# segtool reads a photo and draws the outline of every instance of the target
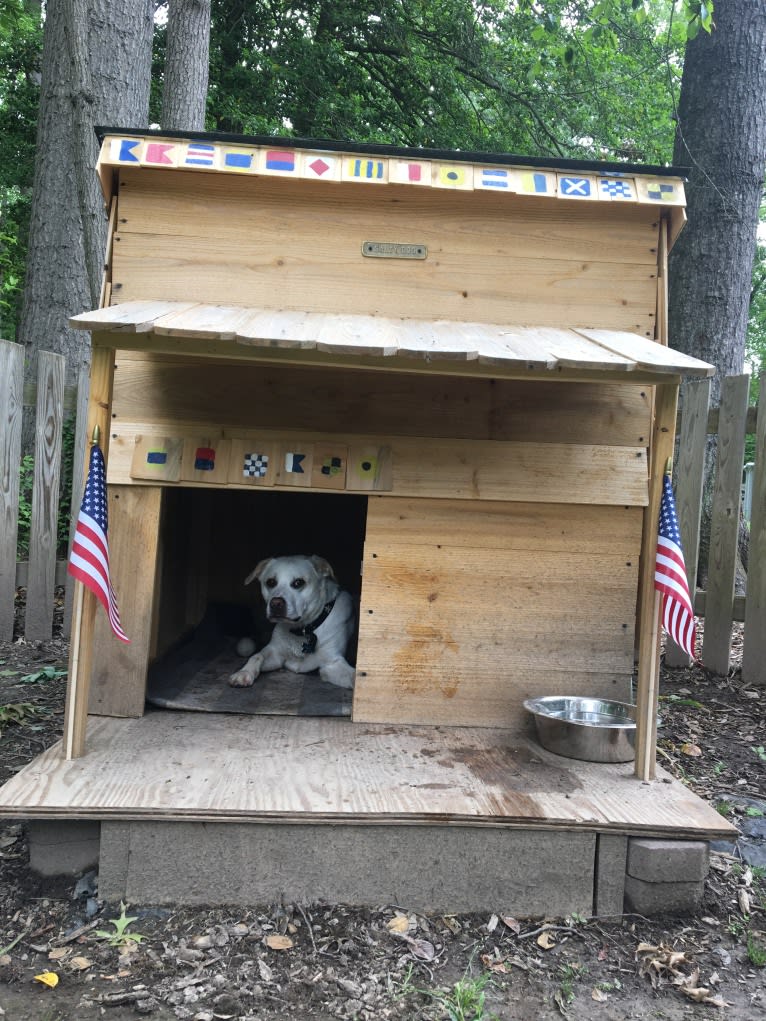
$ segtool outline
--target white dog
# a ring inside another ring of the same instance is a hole
[[[321,679],[340,687],[353,688],[355,671],[344,657],[353,629],[354,617],[352,596],[347,592],[341,591],[330,564],[320,557],[299,555],[266,559],[260,562],[245,580],[245,585],[258,578],[266,605],[268,620],[275,625],[270,641],[261,651],[250,657],[242,668],[229,677],[230,686],[250,687],[260,673],[284,668],[299,673],[306,673],[318,669]]]

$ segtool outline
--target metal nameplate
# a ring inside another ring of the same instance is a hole
[[[411,244],[384,242],[365,241],[362,246],[362,254],[367,257],[374,258],[404,259],[411,260],[425,260],[428,254],[426,246],[421,244]]]

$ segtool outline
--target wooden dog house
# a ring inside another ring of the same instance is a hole
[[[617,904],[625,840],[636,834],[708,839],[732,828],[678,783],[654,780],[659,649],[658,602],[651,582],[662,476],[673,446],[678,386],[683,375],[708,375],[711,367],[666,346],[667,253],[684,221],[683,179],[672,169],[241,137],[189,136],[103,129],[99,171],[110,217],[103,307],[72,320],[94,338],[88,435],[99,425],[108,468],[112,575],[130,645],[116,643],[86,595],[76,609],[64,747],[5,788],[0,808],[35,817],[102,820],[114,849],[131,822],[420,824],[540,835],[562,870],[581,852],[584,881],[568,899],[554,879],[550,903],[564,910],[606,902],[607,845],[616,847]],[[352,720],[295,720],[144,713],[149,667],[199,623],[211,601],[248,599],[241,580],[276,541],[284,551],[325,554],[361,600]],[[522,703],[529,696],[563,693],[631,699],[633,685],[639,708],[636,769],[562,761],[535,747]],[[235,749],[243,787],[221,788],[227,750]],[[278,772],[263,746],[286,749]],[[331,759],[316,760],[315,744],[324,744]]]

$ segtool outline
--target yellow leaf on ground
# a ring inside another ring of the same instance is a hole
[[[701,757],[703,753],[699,746],[690,742],[685,742],[680,749],[681,753],[689,757]]]
[[[387,924],[387,929],[392,932],[399,933],[405,933],[409,931],[410,925],[408,916],[403,914],[397,913]]]
[[[34,976],[34,980],[51,988],[54,988],[59,983],[59,978],[57,974],[50,972],[45,972],[38,975]]]
[[[548,950],[557,944],[550,932],[546,931],[539,935],[536,941],[538,945],[543,949]]]
[[[591,993],[591,997],[594,1001],[602,1003],[607,1001],[608,997],[606,993],[602,990],[601,991],[598,987],[594,987]]]
[[[270,948],[276,950],[284,950],[292,948],[294,945],[293,941],[288,935],[271,934],[266,937],[264,943]]]

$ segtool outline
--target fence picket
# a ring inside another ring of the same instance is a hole
[[[24,351],[23,346],[0,339],[0,640],[9,641],[13,638],[16,575],[17,538],[19,502],[19,467],[21,455],[21,437],[23,402],[23,361]]]
[[[70,527],[67,553],[71,547],[81,502],[85,475],[85,452],[87,444],[86,430],[87,424],[89,384],[89,366],[82,365],[78,374],[75,431],[75,442],[72,475],[72,497],[70,507]],[[73,605],[74,584],[66,583],[63,628],[65,636],[70,636]]]
[[[742,667],[742,680],[749,684],[766,686],[766,573],[766,372],[760,376],[760,392],[756,428],[756,446],[750,529],[750,542],[745,610],[745,622]]]
[[[62,447],[64,385],[66,359],[62,355],[40,351],[38,357],[38,373],[34,480],[30,542],[29,574],[26,609],[25,634],[29,640],[50,640],[52,633],[56,561],[58,505]]]
[[[708,378],[688,385],[685,390],[683,412],[679,434],[678,454],[675,467],[676,485],[676,504],[690,592],[695,593],[697,567],[699,552],[701,509],[708,416],[711,382]],[[668,636],[666,643],[665,659],[668,666],[688,666],[691,658]]]
[[[702,659],[706,666],[715,673],[725,675],[729,672],[737,544],[740,512],[742,469],[744,459],[745,425],[748,404],[749,375],[725,377],[722,384],[717,456],[717,468],[711,512],[711,526],[705,623]]]

